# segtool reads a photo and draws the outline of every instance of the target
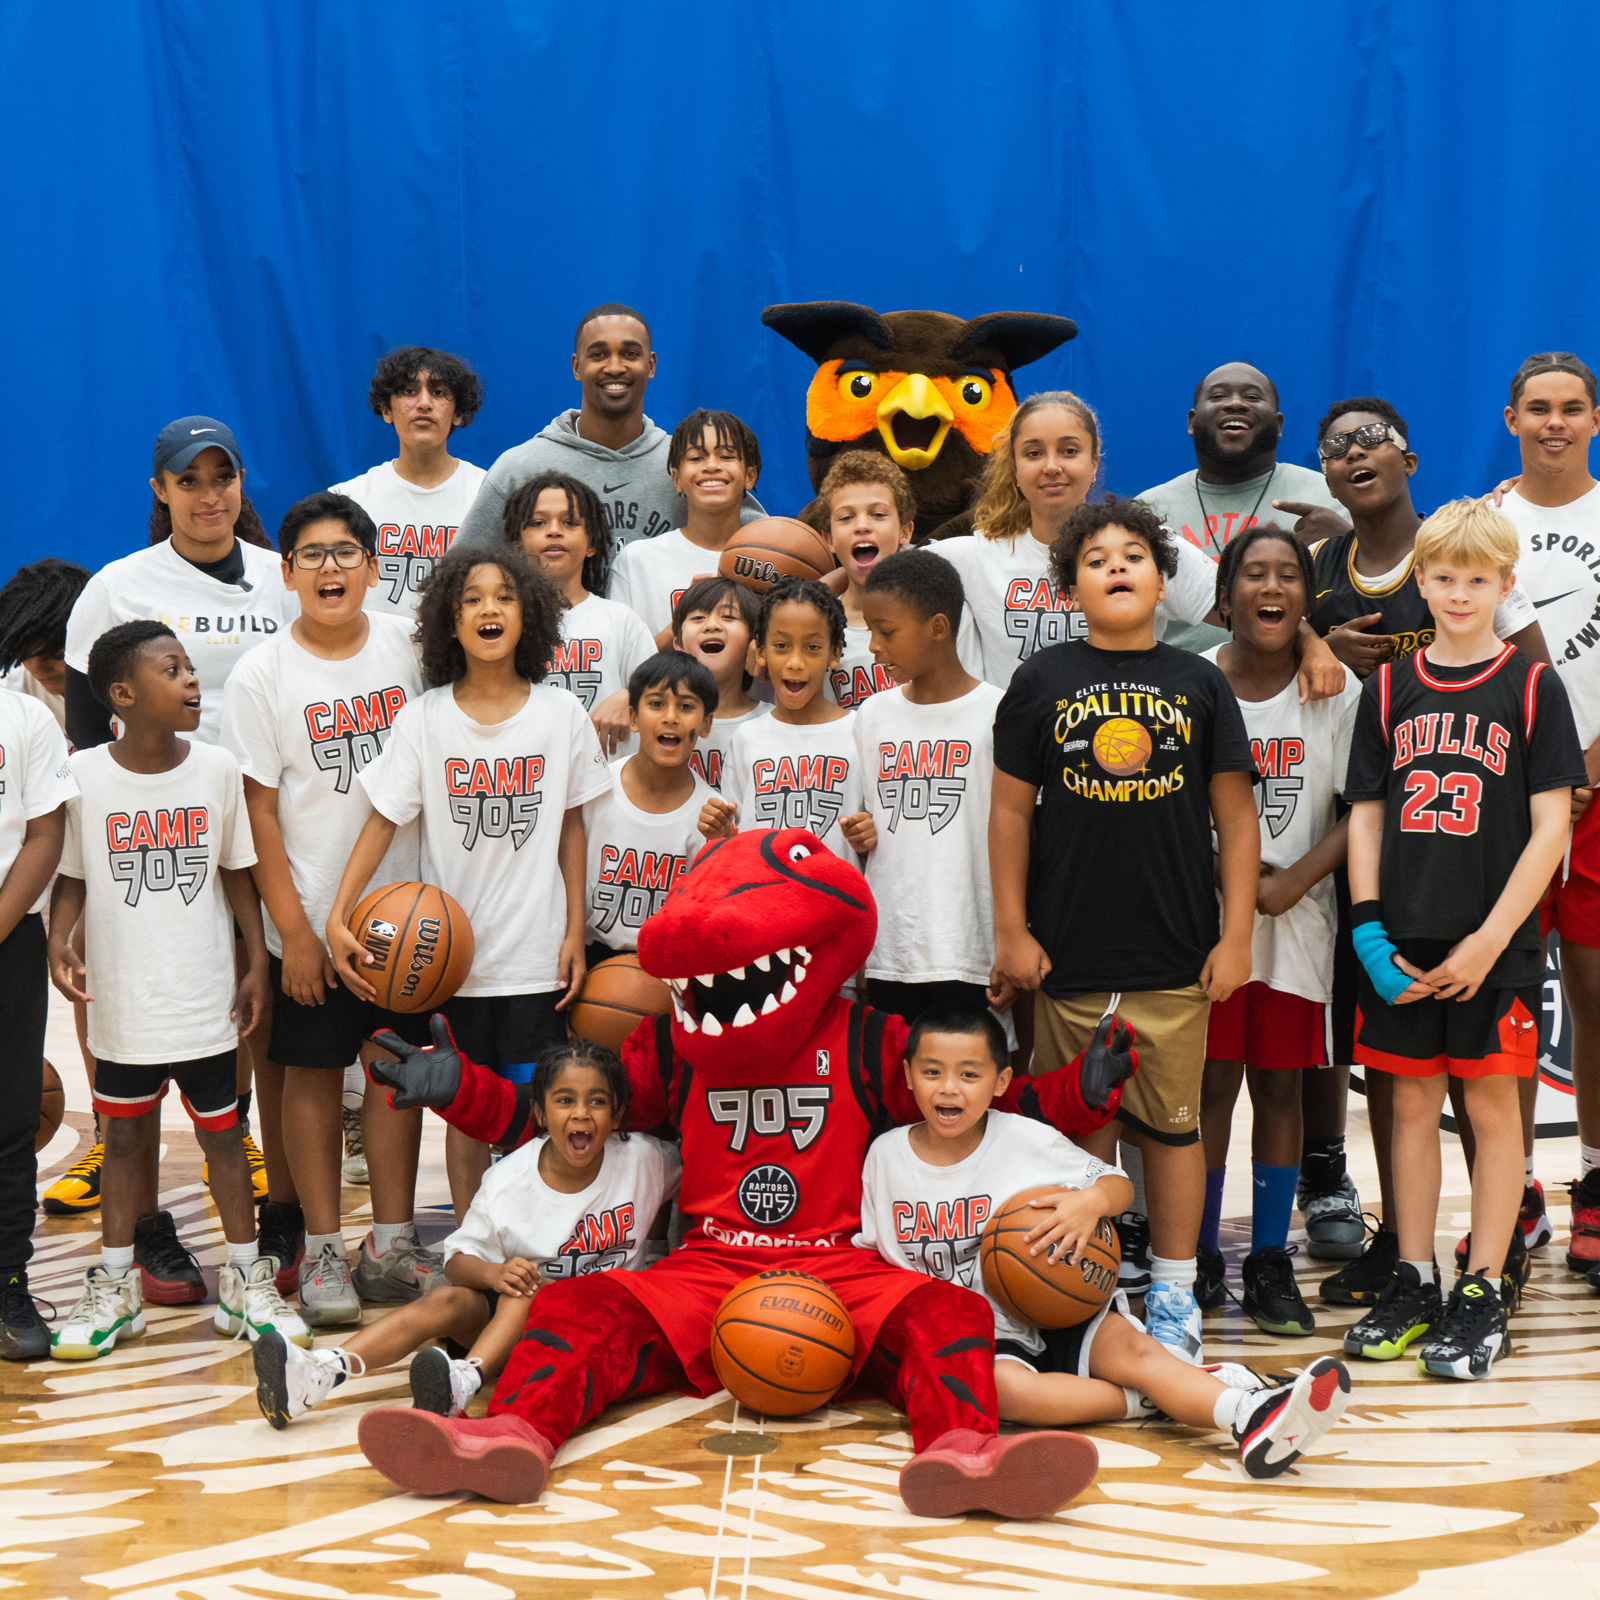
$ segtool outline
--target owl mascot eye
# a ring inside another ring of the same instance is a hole
[[[844,302],[808,302],[767,307],[761,319],[819,365],[807,392],[806,443],[812,487],[819,488],[835,455],[849,449],[874,449],[891,457],[907,474],[916,498],[918,543],[971,531],[969,511],[985,457],[1017,407],[1009,375],[1018,367],[1039,360],[1077,334],[1071,319],[1045,313],[995,312],[965,321],[951,314],[928,311],[876,312],[865,306]]]

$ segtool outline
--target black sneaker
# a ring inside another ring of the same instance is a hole
[[[1220,1309],[1226,1303],[1226,1260],[1220,1251],[1211,1251],[1200,1245],[1196,1252],[1197,1275],[1193,1293],[1202,1312]]]
[[[25,1269],[0,1272],[0,1359],[15,1361],[43,1360],[50,1355],[50,1330],[40,1315],[30,1291]]]
[[[196,1259],[180,1242],[174,1221],[169,1212],[161,1211],[139,1218],[135,1225],[135,1263],[141,1272],[143,1301],[151,1304],[172,1305],[203,1302],[206,1298],[206,1284]]]
[[[261,1255],[272,1255],[278,1263],[274,1282],[280,1295],[293,1295],[298,1289],[300,1263],[304,1256],[305,1227],[302,1207],[297,1203],[269,1201],[260,1206],[258,1212],[258,1248]]]
[[[1320,1298],[1326,1303],[1345,1306],[1375,1305],[1392,1278],[1399,1259],[1398,1235],[1379,1226],[1372,1233],[1361,1255],[1348,1266],[1324,1279],[1319,1288]]]
[[[1118,1288],[1132,1294],[1143,1294],[1151,1284],[1151,1263],[1148,1216],[1130,1211],[1118,1216],[1115,1221],[1121,1248],[1121,1257],[1118,1272]]]
[[[1465,1380],[1476,1380],[1488,1377],[1492,1364],[1510,1353],[1507,1314],[1495,1282],[1480,1273],[1466,1275],[1452,1291],[1436,1330],[1418,1349],[1417,1364],[1419,1372]]]
[[[1242,1310],[1263,1332],[1276,1335],[1307,1336],[1316,1332],[1314,1319],[1297,1285],[1292,1260],[1296,1248],[1266,1247],[1247,1256],[1241,1266],[1243,1289]]]
[[[1403,1262],[1397,1264],[1396,1271],[1374,1307],[1343,1335],[1343,1347],[1346,1353],[1375,1360],[1397,1360],[1410,1345],[1439,1324],[1442,1313],[1442,1301],[1436,1273],[1433,1283],[1422,1284],[1416,1269]]]
[[[1499,1297],[1508,1314],[1521,1306],[1523,1290],[1531,1273],[1532,1262],[1520,1229],[1514,1229],[1500,1275]],[[1470,1230],[1459,1243],[1456,1252],[1458,1283],[1465,1277],[1471,1249],[1471,1235]]]

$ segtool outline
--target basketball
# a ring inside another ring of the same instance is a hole
[[[436,1009],[454,995],[470,971],[475,947],[470,921],[458,903],[441,889],[419,882],[389,884],[367,895],[350,914],[349,929],[376,962],[357,969],[378,990],[375,1004],[384,1009],[408,1014]]]
[[[712,1326],[711,1355],[718,1378],[737,1401],[763,1416],[790,1416],[809,1411],[830,1401],[849,1378],[856,1342],[854,1327],[843,1304],[824,1282],[803,1273],[775,1270],[754,1275],[734,1287],[721,1303]]]
[[[1092,743],[1093,756],[1102,768],[1116,776],[1126,777],[1143,770],[1148,763],[1153,747],[1151,735],[1143,725],[1129,718],[1119,717],[1106,721],[1095,732]]]
[[[636,954],[628,951],[607,959],[589,969],[571,1017],[574,1033],[616,1052],[641,1020],[666,1014],[670,1008],[670,993],[667,985],[642,970]]]
[[[1093,1238],[1071,1262],[1059,1261],[1053,1266],[1044,1253],[1032,1257],[1024,1237],[1048,1215],[1031,1208],[1030,1201],[1059,1193],[1060,1186],[1033,1187],[1011,1197],[990,1217],[980,1241],[980,1267],[985,1288],[1008,1314],[1041,1328],[1066,1328],[1085,1322],[1105,1304],[1116,1287],[1120,1257],[1119,1239],[1109,1219],[1102,1219]]]
[[[786,578],[817,579],[835,567],[836,562],[828,542],[808,524],[791,517],[768,517],[743,525],[719,557],[718,573],[759,595]]]
[[[58,1072],[46,1058],[43,1062],[43,1083],[41,1096],[39,1124],[35,1139],[35,1152],[42,1151],[61,1125],[65,1109],[64,1089]]]

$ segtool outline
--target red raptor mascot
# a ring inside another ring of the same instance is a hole
[[[668,1123],[682,1133],[681,1210],[693,1225],[683,1245],[644,1271],[593,1274],[543,1285],[532,1301],[525,1333],[501,1376],[485,1419],[446,1419],[421,1409],[377,1408],[362,1417],[358,1439],[369,1461],[394,1482],[420,1493],[468,1491],[516,1504],[539,1498],[561,1442],[613,1403],[672,1389],[710,1395],[720,1387],[708,1353],[712,1318],[728,1290],[754,1273],[782,1267],[825,1280],[848,1308],[858,1337],[854,1381],[907,1411],[916,1455],[901,1472],[900,1493],[911,1511],[937,1517],[978,1509],[1021,1519],[1050,1514],[1093,1481],[1098,1457],[1089,1439],[1056,1430],[997,1437],[992,1314],[972,1290],[905,1271],[850,1243],[860,1224],[861,1172],[869,1142],[892,1125],[920,1120],[900,1064],[909,1027],[902,1019],[841,998],[840,987],[861,965],[875,940],[877,911],[864,877],[801,828],[743,834],[707,845],[640,933],[640,964],[672,987],[673,1014],[640,1024],[622,1050],[633,1093],[628,1126],[645,1131]],[[427,1104],[475,1139],[508,1146],[535,1132],[525,1092],[460,1057],[439,1018],[432,1051],[381,1036],[400,1061],[372,1067],[399,1105]],[[1012,1086],[996,1105],[1045,1120],[1070,1136],[1098,1129],[1114,1114],[1135,1058],[1100,1041],[1067,1067]]]

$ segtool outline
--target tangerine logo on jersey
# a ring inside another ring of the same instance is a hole
[[[109,871],[113,879],[125,886],[125,904],[136,907],[143,893],[178,890],[186,905],[192,904],[205,884],[209,872],[208,811],[204,806],[164,810],[111,813],[106,820]]]
[[[394,718],[406,703],[406,692],[397,684],[365,694],[307,705],[303,710],[314,761],[319,769],[335,773],[335,791],[341,795],[349,792],[353,778],[381,753]]]
[[[454,525],[424,525],[385,523],[377,528],[378,573],[381,582],[388,586],[388,602],[397,606],[407,592],[415,594],[430,575],[436,561],[446,553],[458,530]]]
[[[444,764],[444,776],[452,820],[463,826],[463,848],[472,850],[480,838],[511,837],[514,849],[520,849],[536,828],[541,798],[542,754],[493,760],[450,758]]]
[[[1466,714],[1460,738],[1455,735],[1456,714],[1433,712],[1405,719],[1395,726],[1392,737],[1393,769],[1398,770],[1414,760],[1432,755],[1461,756],[1478,761],[1496,776],[1504,775],[1510,740],[1509,730],[1497,722],[1489,721],[1480,743],[1478,736],[1480,717]]]
[[[881,806],[890,813],[889,831],[894,834],[902,821],[926,821],[932,834],[940,833],[957,816],[966,788],[966,778],[960,775],[972,761],[972,747],[969,741],[954,740],[882,742],[878,747],[877,790]]]
[[[1087,635],[1086,619],[1074,607],[1069,597],[1062,597],[1048,578],[1016,577],[1008,584],[1005,596],[1005,633],[1019,643],[1018,660],[1024,662],[1040,649]]]
[[[841,667],[831,670],[828,681],[836,703],[843,709],[853,709],[875,694],[894,688],[892,673],[887,668],[875,662],[848,668]]]
[[[571,1278],[624,1267],[634,1247],[635,1206],[630,1202],[601,1212],[588,1214],[579,1220],[571,1236],[552,1259],[540,1265],[540,1277],[552,1280]]]
[[[689,866],[689,856],[606,845],[602,847],[598,877],[591,886],[590,905],[598,915],[594,931],[605,934],[618,925],[635,931],[663,905],[674,883]]]
[[[561,642],[552,656],[545,681],[557,687],[565,688],[576,696],[587,710],[593,710],[601,681],[602,641],[594,638],[580,638]]]
[[[840,816],[844,800],[842,789],[849,775],[850,762],[844,757],[820,756],[787,757],[758,759],[752,767],[753,795],[752,808],[754,825],[775,829],[801,826],[822,837]]]

